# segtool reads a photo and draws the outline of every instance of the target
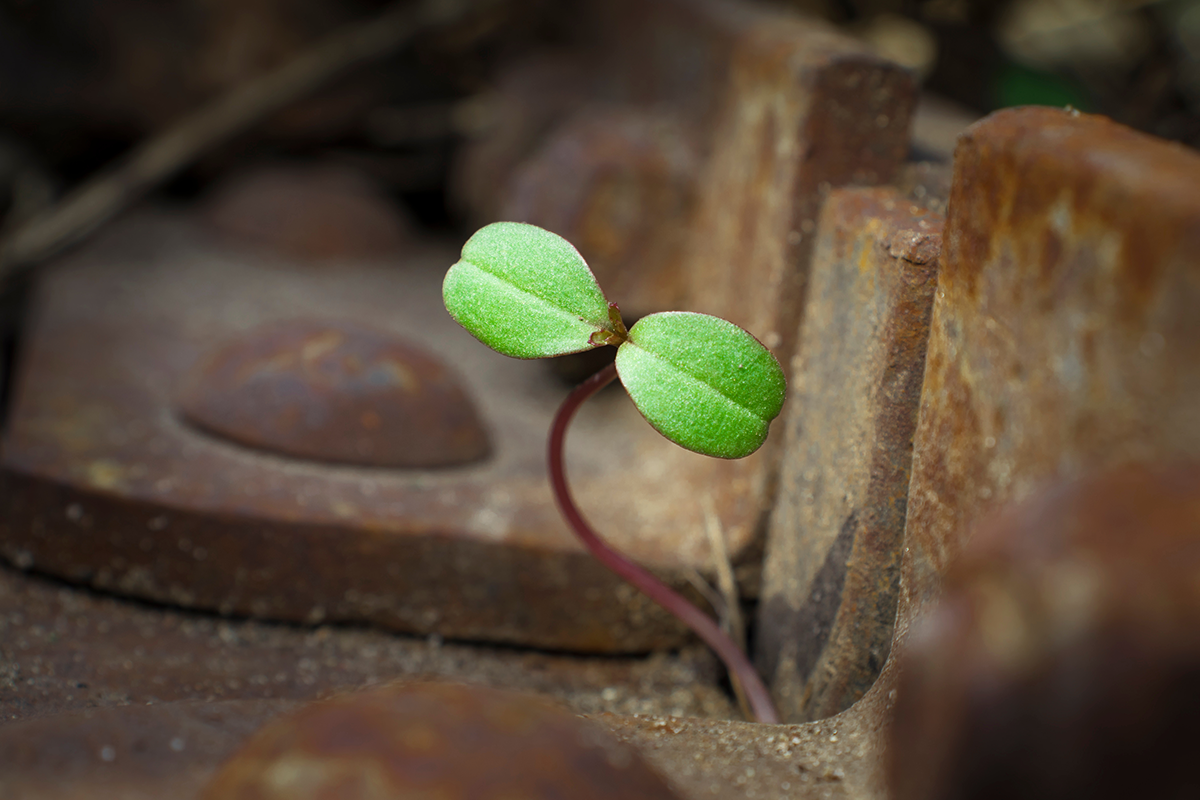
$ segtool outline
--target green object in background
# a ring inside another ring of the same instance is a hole
[[[503,221],[486,226],[469,239],[463,249],[462,259],[450,268],[443,283],[443,299],[448,312],[475,337],[501,353],[520,358],[542,358],[576,352],[607,344],[617,346],[616,370],[636,406],[653,427],[676,444],[699,453],[724,458],[742,458],[758,449],[767,436],[769,424],[780,412],[787,388],[782,370],[773,355],[751,335],[734,324],[710,315],[685,312],[650,314],[627,332],[615,305],[608,302],[582,257],[565,239],[535,226]]]
[[[1070,106],[1081,111],[1092,111],[1092,104],[1086,91],[1076,82],[1066,77],[1013,62],[1008,62],[998,69],[994,81],[994,107],[999,108],[1028,105],[1039,105],[1057,107]]]

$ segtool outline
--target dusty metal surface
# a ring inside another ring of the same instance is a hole
[[[701,164],[699,130],[677,112],[593,103],[554,129],[537,151],[513,169],[499,218],[530,221],[567,237],[586,257],[608,297],[621,305],[622,312],[635,316],[681,307],[680,280],[684,251],[696,205],[696,189]]]
[[[906,542],[921,577],[903,589],[919,598],[936,589],[940,575],[976,521],[1001,504],[1020,500],[1039,483],[1130,459],[1200,455],[1200,212],[1200,156],[1189,150],[1137,133],[1102,118],[1043,108],[1002,111],[969,128],[958,148],[916,440]]]
[[[916,98],[912,77],[895,65],[856,50],[842,38],[791,18],[760,18],[740,31],[730,56],[728,83],[713,141],[713,157],[702,186],[688,254],[684,299],[690,309],[723,316],[753,332],[788,366],[796,345],[817,217],[826,192],[842,184],[887,184],[898,171],[907,152],[910,119]]]
[[[832,716],[858,700],[874,681],[888,655],[895,619],[900,557],[911,456],[941,240],[942,218],[908,201],[895,189],[844,189],[831,192],[820,217],[799,352],[795,355],[778,498],[772,513],[759,614],[758,664],[768,678],[785,720],[801,721]]]
[[[717,720],[683,720],[672,718],[620,718],[608,715],[597,717],[625,741],[635,745],[654,768],[665,774],[686,798],[758,798],[768,800],[843,800],[886,797],[879,772],[882,753],[878,728],[889,712],[888,699],[871,693],[848,713],[816,722],[798,725],[769,725]]]
[[[0,661],[7,666],[0,688],[0,789],[8,796],[45,800],[86,796],[101,798],[195,798],[214,771],[265,722],[309,699],[406,677],[441,678],[539,693],[575,712],[587,714],[631,744],[685,797],[859,797],[864,774],[873,768],[871,731],[841,717],[806,726],[767,726],[723,721],[736,713],[716,682],[716,665],[702,648],[647,658],[586,658],[404,638],[373,629],[319,628],[230,620],[147,606],[87,592],[4,568],[0,572]]]
[[[0,796],[43,799],[80,797],[129,798],[194,798],[210,775],[260,724],[306,700],[404,678],[441,678],[537,693],[577,713],[665,714],[722,718],[737,714],[719,684],[717,665],[702,647],[644,658],[580,657],[416,639],[365,628],[309,627],[215,618],[208,615],[148,606],[84,591],[5,568],[0,569]]]
[[[236,700],[232,701],[191,701],[146,705],[107,706],[69,712],[50,717],[0,726],[0,791],[7,797],[28,800],[75,800],[81,796],[103,800],[187,800],[196,796],[217,766],[262,724],[297,705],[295,700]]]
[[[486,352],[441,314],[437,280],[455,254],[429,250],[389,262],[339,263],[335,269],[291,269],[286,261],[215,248],[200,230],[143,222],[72,260],[47,281],[15,398],[12,431],[4,445],[4,496],[14,508],[0,535],[0,553],[12,561],[105,589],[186,606],[289,620],[367,620],[410,631],[587,651],[638,651],[682,642],[682,628],[589,560],[561,526],[544,481],[542,442],[559,390],[531,365],[514,365]],[[885,181],[902,160],[914,88],[904,71],[866,55],[845,38],[781,15],[730,3],[661,1],[629,15],[643,27],[629,41],[651,42],[668,28],[708,79],[698,88],[676,62],[643,53],[646,69],[606,88],[610,99],[678,99],[675,109],[704,124],[706,164],[673,160],[678,134],[655,140],[643,159],[631,135],[609,160],[658,185],[654,165],[666,164],[673,187],[694,167],[699,210],[689,218],[685,202],[669,224],[688,223],[687,265],[675,277],[684,307],[731,316],[786,357],[798,302],[806,267],[807,230],[827,184]],[[170,411],[182,377],[212,348],[255,327],[288,319],[355,320],[410,339],[459,370],[493,437],[494,458],[476,467],[432,472],[336,469],[248,452],[181,426]],[[747,590],[754,591],[764,514],[770,498],[772,447],[739,462],[718,462],[681,451],[656,436],[618,395],[596,400],[571,436],[569,462],[581,504],[616,545],[686,589],[685,573],[714,569],[704,525],[710,503]],[[648,206],[584,202],[579,232],[599,225],[599,248],[639,267],[639,238],[604,214],[641,220]],[[596,171],[582,171],[582,196],[596,189]],[[608,28],[613,54],[630,44]],[[630,130],[657,132],[652,114]],[[541,183],[569,183],[569,169]]]
[[[5,507],[0,550],[11,562],[135,597],[232,614],[314,622],[344,620],[370,621],[403,630],[582,651],[638,651],[682,642],[682,627],[590,559],[567,531],[553,505],[545,475],[544,439],[554,409],[566,390],[540,363],[509,360],[482,347],[446,315],[440,301],[441,278],[456,252],[431,246],[395,263],[302,269],[215,247],[203,229],[184,219],[155,216],[132,221],[57,270],[42,287],[37,318],[29,333],[3,453]],[[239,447],[180,422],[174,398],[200,359],[217,346],[264,325],[295,319],[350,320],[417,343],[457,370],[493,436],[493,457],[474,466],[435,470],[366,469],[283,458]],[[711,570],[700,486],[711,498],[735,558],[746,549],[759,511],[742,470],[755,469],[688,453],[657,436],[623,394],[614,392],[590,402],[568,440],[568,465],[581,505],[612,542],[690,591],[678,569]]]
[[[552,515],[541,469],[541,430],[561,390],[537,366],[494,359],[431,309],[449,253],[429,251],[393,264],[301,271],[218,249],[187,221],[142,217],[61,270],[47,286],[28,365],[14,413],[24,422],[5,442],[0,546],[6,559],[97,586],[181,604],[295,619],[354,618],[402,627],[602,649],[615,643],[672,641],[636,600],[619,594],[548,521]],[[1197,279],[1200,158],[1099,119],[1029,108],[998,114],[970,130],[958,152],[917,431],[893,653],[869,692],[843,713],[810,724],[773,726],[668,717],[600,717],[686,797],[879,798],[886,796],[884,762],[901,659],[913,644],[909,627],[944,590],[943,574],[981,520],[998,507],[1093,465],[1195,454],[1200,446],[1200,283]],[[485,679],[560,696],[573,710],[604,711],[612,682],[591,670],[643,662],[607,659],[564,667],[564,691],[546,655],[509,652],[492,661],[477,648],[441,645],[442,661],[379,632],[231,622],[153,607],[123,630],[99,627],[121,602],[62,587],[44,590],[63,611],[34,615],[36,579],[4,571],[15,587],[5,620],[7,722],[0,729],[0,776],[28,797],[195,797],[208,774],[267,716],[313,694],[391,677],[407,656],[419,671],[453,676],[485,662]],[[421,475],[310,464],[248,453],[183,428],[169,412],[171,389],[215,339],[315,308],[330,319],[379,320],[384,329],[425,342],[437,356],[457,365],[496,438],[496,458],[482,466]],[[878,108],[900,95],[884,68],[867,81],[859,65],[812,49],[784,58],[786,25],[727,40],[735,67],[727,100],[706,107],[730,152],[707,165],[694,242],[711,245],[696,273],[714,300],[769,322],[803,295],[807,256],[822,188],[821,148],[858,140],[821,129],[844,117],[805,105],[824,97],[835,109],[856,77]],[[595,404],[571,445],[581,500],[597,518],[624,521],[611,538],[658,566],[707,565],[696,486],[712,492],[735,554],[752,550],[754,521],[765,512],[764,464],[729,473],[640,432],[635,411],[613,394]],[[743,292],[738,276],[765,278],[772,291]],[[686,715],[706,706],[707,689],[677,706]],[[645,73],[669,85],[689,70]],[[731,270],[726,277],[703,273],[720,262]],[[646,4],[650,16],[682,5]],[[719,214],[722,198],[745,213]],[[658,679],[637,686],[653,697]],[[742,168],[759,164],[762,181]]]
[[[355,259],[387,259],[401,252],[413,238],[412,227],[399,208],[363,175],[352,169],[333,166],[275,165],[235,174],[213,189],[204,201],[203,214],[218,233],[237,241],[302,260]]]
[[[717,685],[718,673],[712,655],[696,645],[676,653],[626,658],[576,656],[445,642],[437,638],[405,637],[370,628],[300,626],[244,620],[224,620],[205,614],[155,607],[84,591],[3,567],[0,576],[0,722],[9,724],[107,706],[160,704],[187,701],[266,700],[299,701],[404,677],[432,676],[534,692],[553,698],[579,713],[666,714],[724,718],[736,714],[726,693]]]
[[[1200,465],[1130,466],[1040,490],[1028,501],[982,524],[946,577],[944,595],[932,611],[916,622],[903,664],[889,761],[896,800],[941,800],[945,798],[1075,798],[1194,797],[1200,794],[1200,778],[1194,767],[1200,699],[1195,683],[1200,661]]]
[[[1053,477],[1053,464],[1065,475],[1086,461],[1125,460],[1141,454],[1186,454],[1195,442],[1196,356],[1194,267],[1196,156],[1098,121],[1046,110],[998,114],[975,128],[961,150],[945,248],[957,258],[949,286],[943,256],[941,289],[935,298],[927,376],[914,447],[917,454],[902,558],[896,639],[880,677],[862,699],[841,714],[809,724],[771,726],[666,717],[598,717],[667,778],[682,797],[885,798],[884,754],[897,691],[898,661],[910,646],[910,626],[942,591],[944,566],[958,555],[974,523],[990,513],[976,488],[1007,486],[1006,500]],[[76,796],[83,786],[94,796],[152,797],[164,785],[147,764],[116,774],[103,759],[105,738],[124,734],[147,744],[139,751],[163,764],[160,743],[176,725],[213,737],[190,766],[179,763],[172,796],[191,798],[222,755],[244,741],[250,726],[289,699],[221,702],[203,709],[180,702],[149,708],[131,705],[80,712],[67,669],[55,667],[14,688],[12,698],[24,719],[0,727],[4,748],[37,741],[50,759],[54,742],[83,754],[73,769],[9,771],[6,776],[40,781],[35,798]],[[1090,427],[1079,424],[1079,408],[1049,390],[1048,369],[1070,377],[1070,349],[1061,349],[1061,330],[1080,321],[1104,323],[1083,339],[1094,362],[1089,377],[1109,381],[1085,396],[1098,416]],[[1047,174],[1080,200],[1069,215],[1038,204],[1035,176]],[[1000,435],[980,428],[973,404],[1002,401],[1010,421],[1002,449]],[[59,625],[30,620],[28,639],[58,637],[54,644],[63,653],[73,652]],[[1042,455],[975,468],[984,454],[1021,447]],[[1112,255],[1131,237],[1143,245],[1137,260],[1114,262]],[[26,703],[41,684],[48,717],[36,720]],[[97,645],[128,653],[129,643],[100,636]],[[297,630],[247,621],[240,630]],[[342,651],[351,665],[363,657],[362,645]],[[62,587],[60,603],[91,597]],[[1013,215],[1028,212],[1033,217],[1016,230],[1009,224]],[[92,699],[109,705],[126,702],[117,694]],[[995,185],[980,170],[990,162],[996,168]],[[67,631],[79,608],[70,608],[61,623]],[[1045,227],[1051,230],[1070,245],[1056,248]],[[20,595],[14,602],[18,615],[31,605]],[[205,620],[214,632],[234,623]],[[88,516],[63,509],[80,526]],[[975,482],[978,476],[995,476],[992,485]],[[147,608],[154,617],[179,613]],[[284,636],[282,653],[297,642]],[[1108,543],[1124,551],[1124,537]],[[4,573],[29,585],[35,579]],[[1147,246],[1141,230],[1155,234]],[[24,563],[20,550],[7,556]],[[1075,225],[1083,232],[1065,238]]]
[[[449,800],[510,800],[514,798],[548,798],[670,800],[678,797],[632,748],[615,740],[607,731],[535,696],[508,691],[438,682],[422,682],[376,689],[312,704],[261,729],[222,767],[201,795],[204,800],[337,797],[346,800],[382,800],[399,797],[428,797]]]
[[[287,457],[370,467],[433,468],[475,463],[488,455],[488,439],[475,408],[452,369],[418,347],[381,331],[346,321],[326,322],[300,319],[285,321],[241,334],[207,354],[185,379],[177,397],[177,409],[189,423],[233,441]]]

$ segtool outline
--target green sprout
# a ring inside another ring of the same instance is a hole
[[[483,343],[505,355],[526,359],[558,356],[610,345],[617,347],[615,362],[587,380],[565,400],[552,425],[549,456],[552,487],[565,518],[592,554],[691,627],[723,659],[758,721],[774,722],[777,718],[768,693],[744,654],[709,617],[650,573],[612,550],[585,522],[567,488],[562,455],[567,425],[582,402],[618,376],[642,416],[666,438],[687,449],[715,457],[741,458],[757,450],[766,439],[770,422],[780,413],[787,386],[781,367],[769,350],[745,330],[718,317],[688,312],[651,313],[626,330],[617,305],[608,301],[582,256],[562,237],[532,225],[502,221],[480,229],[463,246],[462,258],[449,269],[443,284],[443,300],[452,317]]]

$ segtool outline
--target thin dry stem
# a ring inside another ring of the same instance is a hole
[[[439,0],[426,0],[420,5],[398,1],[373,19],[347,27],[287,63],[220,96],[142,144],[119,163],[83,183],[56,204],[32,218],[0,241],[0,282],[82,240],[157,185],[212,148],[307,95],[355,65],[385,57],[420,34],[460,19],[480,4]]]

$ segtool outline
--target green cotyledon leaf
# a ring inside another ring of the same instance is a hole
[[[684,312],[665,312],[644,317],[628,331],[628,340],[619,346],[616,360],[618,375],[637,407],[650,424],[670,440],[690,450],[723,458],[740,458],[757,450],[766,438],[770,421],[780,413],[786,392],[786,383],[781,367],[771,353],[749,333],[730,322],[704,314]]]
[[[443,303],[452,317],[483,343],[504,354],[519,358],[540,358],[582,351],[604,343],[595,337],[615,328],[607,300],[582,256],[562,237],[533,225],[500,221],[481,228],[464,245],[461,259],[450,268],[443,282]]]

